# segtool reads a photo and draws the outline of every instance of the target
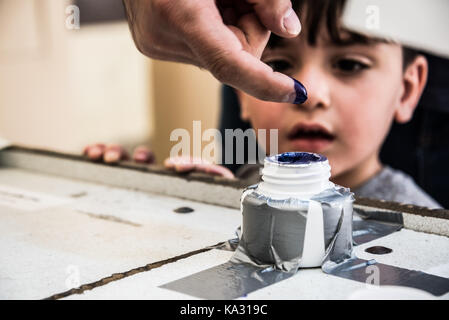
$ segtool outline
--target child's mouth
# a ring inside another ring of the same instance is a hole
[[[298,151],[318,152],[323,152],[333,141],[335,137],[330,131],[323,126],[318,124],[297,124],[289,133],[288,138],[291,142],[293,144],[293,148]]]

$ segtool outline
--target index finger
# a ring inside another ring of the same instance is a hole
[[[242,90],[255,97],[262,100],[278,102],[302,103],[306,101],[307,97],[307,92],[304,86],[298,81],[281,73],[273,71],[270,67],[254,56],[245,50],[242,44],[234,33],[228,27],[224,25],[220,17],[216,20],[211,17],[206,21],[201,23],[193,30],[189,31],[188,38],[192,51],[198,56],[201,61],[203,66],[211,72],[218,80],[235,88]]]

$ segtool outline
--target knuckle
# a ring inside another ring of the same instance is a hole
[[[151,57],[151,53],[146,49],[144,47],[142,43],[136,40],[134,41],[136,46],[136,47],[140,53],[141,53],[146,56]]]
[[[148,57],[152,58],[156,58],[158,52],[156,44],[156,39],[153,39],[153,37],[151,33],[147,33],[145,38],[141,37],[142,36],[136,35],[134,38],[133,36],[135,45],[139,52]]]
[[[232,63],[222,55],[218,55],[214,57],[208,65],[207,69],[221,82],[225,83],[230,81],[232,77],[233,71],[234,69]]]
[[[166,21],[170,21],[170,18],[173,12],[174,6],[174,2],[176,2],[177,1],[161,0],[153,0],[151,4],[152,8],[151,9],[153,13],[153,15],[157,15],[159,17],[166,20]]]

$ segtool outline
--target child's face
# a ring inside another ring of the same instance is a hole
[[[242,109],[242,118],[250,122],[254,129],[278,129],[278,152],[297,151],[316,152],[327,156],[332,167],[332,175],[336,176],[360,166],[378,156],[379,149],[397,113],[404,93],[402,53],[402,49],[399,45],[380,42],[372,44],[360,44],[345,46],[339,46],[330,42],[326,32],[320,32],[315,46],[309,45],[305,35],[292,39],[283,39],[275,48],[267,48],[262,56],[262,60],[272,66],[274,70],[287,74],[301,81],[308,91],[308,99],[303,105],[285,104],[262,101],[243,93],[239,92]]]

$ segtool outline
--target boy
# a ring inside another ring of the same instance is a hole
[[[388,167],[383,167],[379,159],[380,149],[393,121],[404,123],[410,120],[424,88],[427,77],[427,62],[424,57],[393,43],[365,37],[342,29],[339,22],[345,1],[297,1],[294,6],[302,13],[303,30],[300,37],[292,39],[283,39],[272,37],[261,59],[275,70],[302,80],[308,92],[308,100],[302,105],[272,103],[258,100],[238,91],[242,119],[250,122],[254,129],[279,129],[278,151],[282,152],[299,150],[320,153],[328,158],[332,168],[332,182],[351,188],[356,195],[432,207],[440,206],[414,183],[412,179],[403,173]]]
[[[428,67],[424,57],[396,44],[380,39],[370,38],[342,29],[340,20],[345,0],[321,1],[293,1],[294,9],[300,13],[303,28],[300,37],[288,39],[272,36],[262,55],[262,60],[277,71],[301,80],[307,89],[308,97],[304,104],[275,103],[259,100],[242,92],[237,92],[241,107],[241,118],[250,123],[253,129],[278,129],[278,153],[290,151],[304,151],[320,153],[327,157],[332,168],[332,182],[350,188],[356,195],[437,208],[439,204],[418,187],[408,175],[380,164],[379,155],[380,149],[393,121],[404,123],[411,119],[426,83]],[[244,175],[254,181],[260,178],[257,166],[244,166],[236,175]],[[202,166],[198,170],[206,170],[226,176],[231,175],[217,166]],[[165,165],[183,170],[195,169],[193,164],[177,165],[169,159]]]

